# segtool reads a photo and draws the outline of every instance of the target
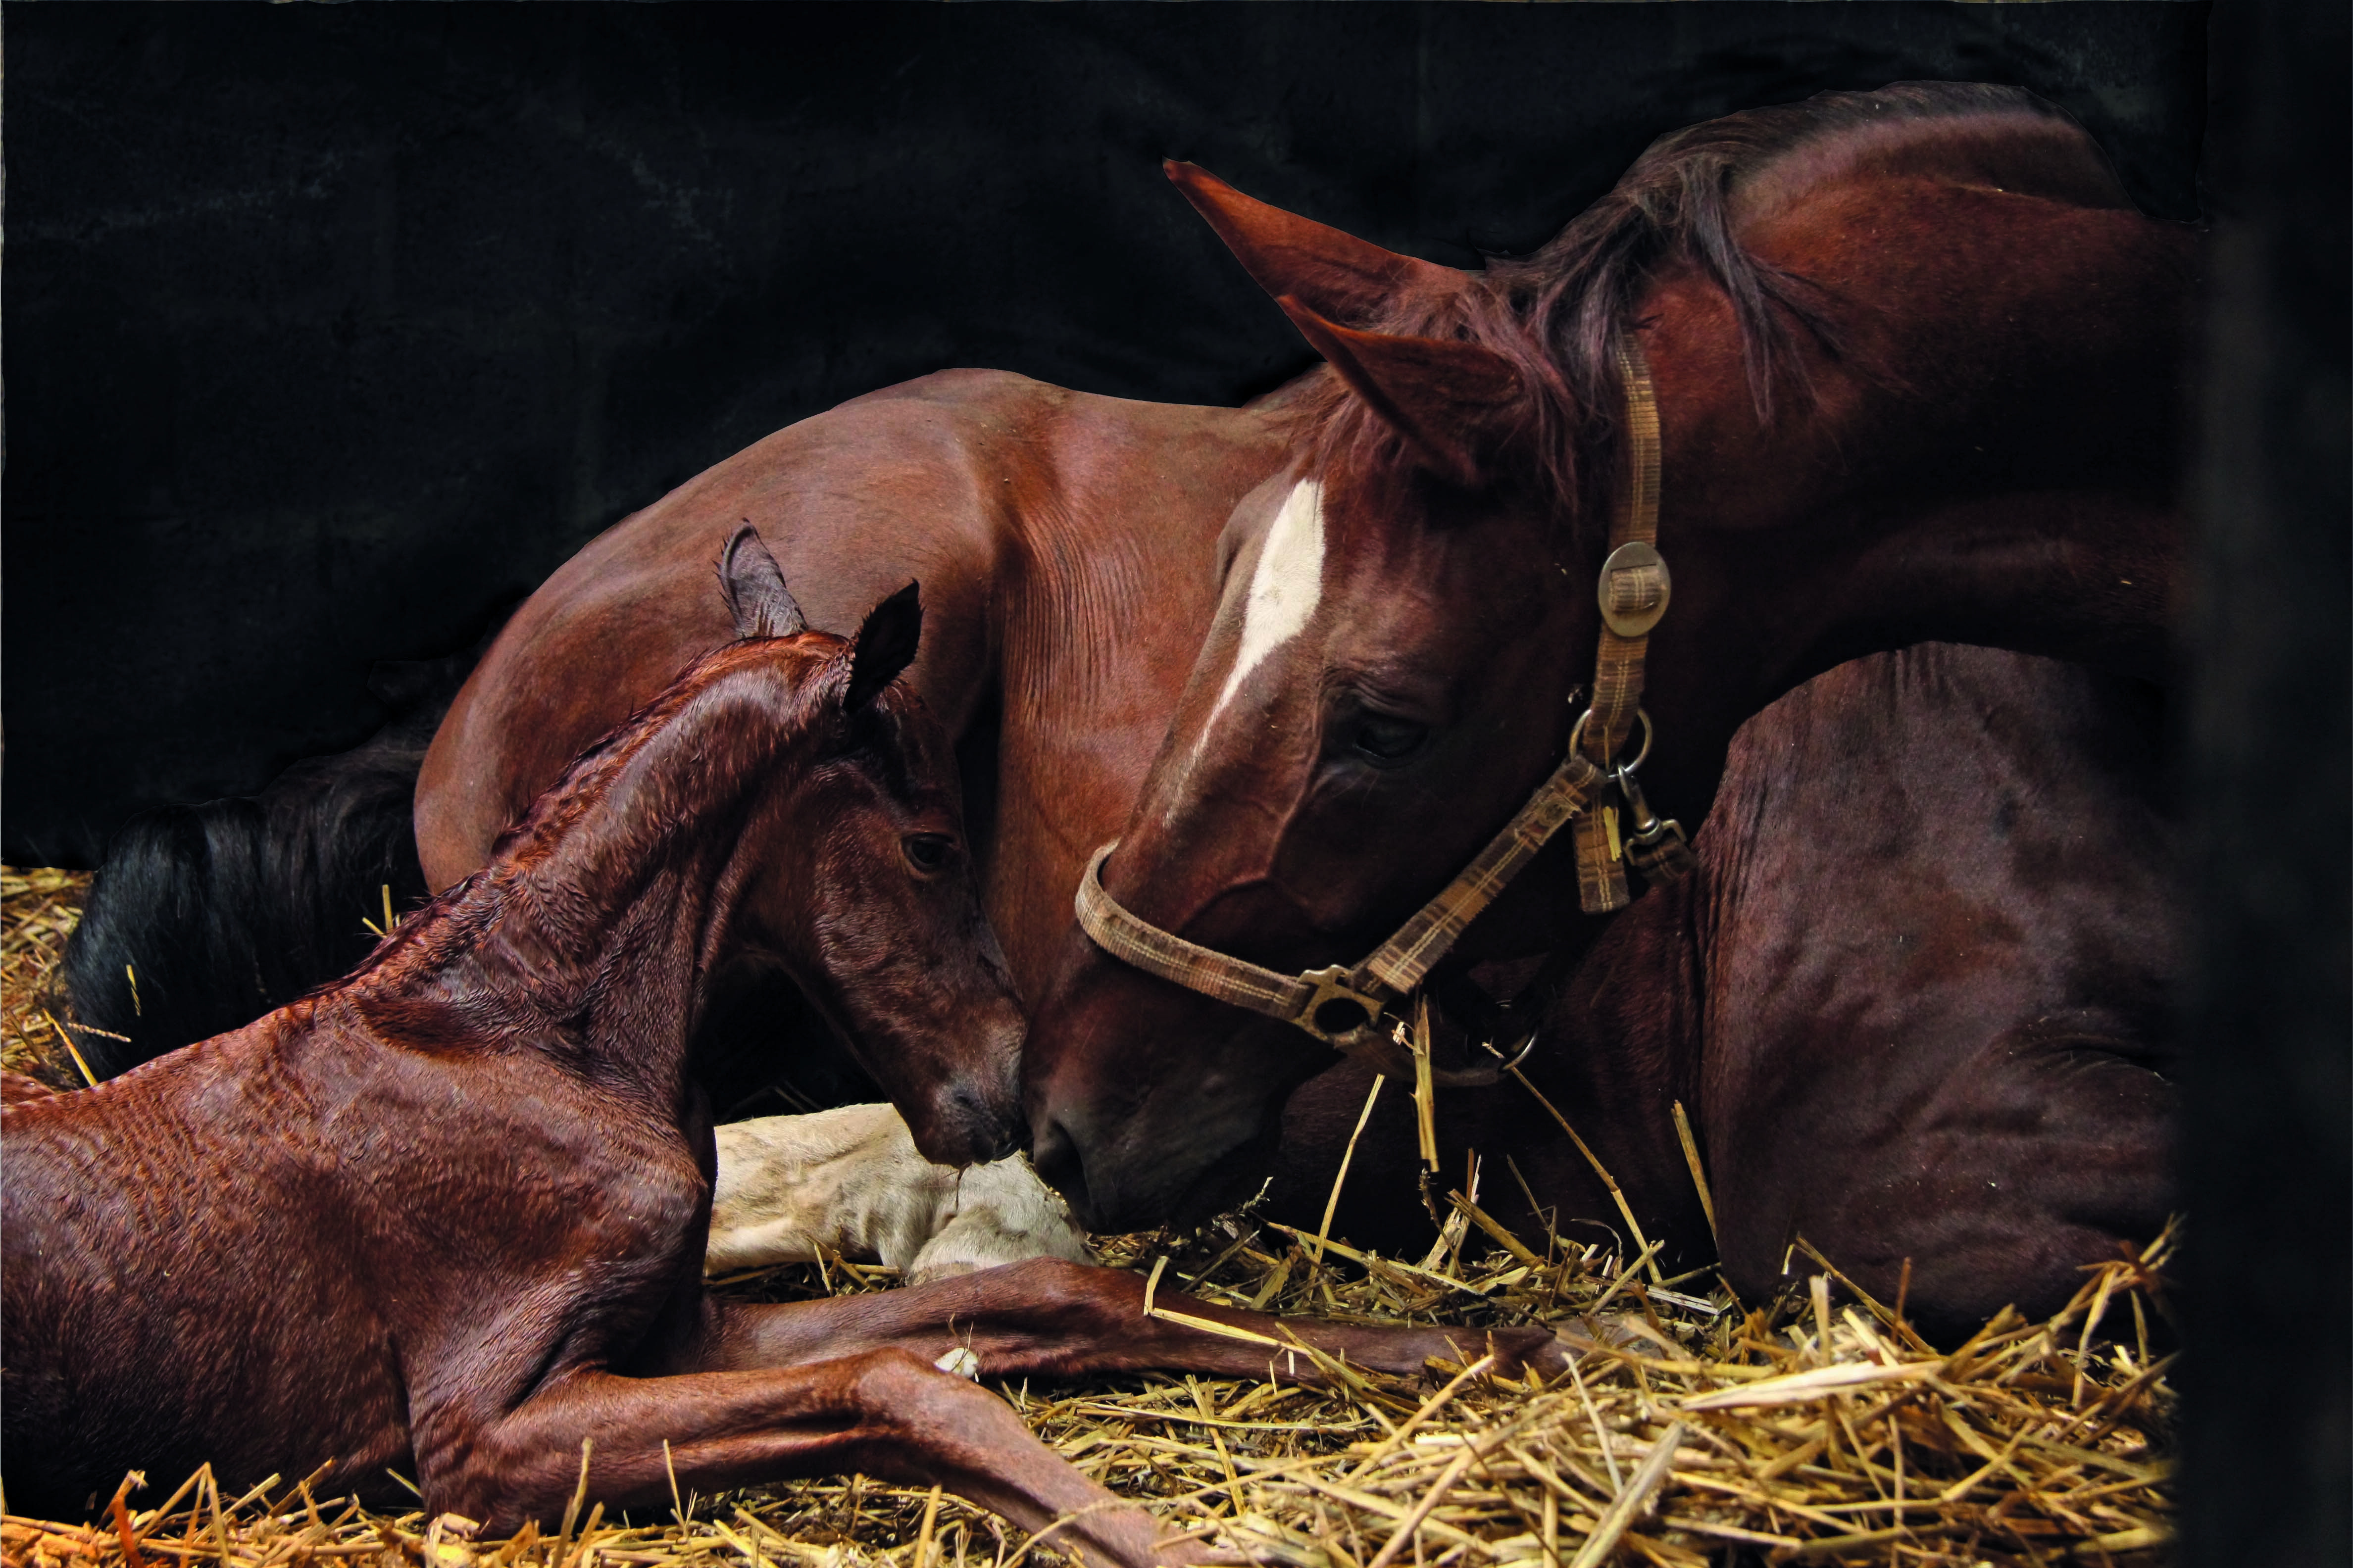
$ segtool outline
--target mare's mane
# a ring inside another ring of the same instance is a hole
[[[1793,321],[1835,359],[1846,347],[1821,290],[1807,279],[1759,261],[1737,241],[1735,199],[1738,185],[1788,156],[1867,127],[1882,131],[1903,122],[1999,119],[2043,124],[2099,154],[2064,111],[2021,89],[1984,84],[1899,83],[1873,92],[1826,92],[1799,102],[1745,110],[1659,137],[1609,192],[1542,247],[1524,258],[1493,257],[1457,290],[1402,293],[1380,317],[1345,323],[1366,331],[1471,342],[1509,359],[1529,390],[1505,438],[1535,456],[1538,487],[1581,537],[1605,519],[1621,454],[1622,393],[1614,353],[1640,290],[1658,266],[1677,261],[1697,268],[1726,295],[1737,324],[1749,386],[1760,420],[1771,420],[1776,380],[1791,380],[1801,396],[1812,396],[1802,363],[1790,354]],[[1335,375],[1325,371],[1303,398],[1299,414],[1319,472],[1339,463],[1366,469],[1403,463],[1403,438]]]

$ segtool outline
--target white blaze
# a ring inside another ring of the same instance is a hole
[[[1204,731],[1205,735],[1246,679],[1269,655],[1304,628],[1319,603],[1324,543],[1319,483],[1304,479],[1293,488],[1265,535],[1248,590],[1241,637],[1232,668]]]

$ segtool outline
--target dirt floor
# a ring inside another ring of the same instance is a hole
[[[1100,1481],[1241,1560],[1333,1568],[1522,1563],[1591,1568],[1605,1564],[2154,1564],[2169,1559],[2174,1409],[2168,1357],[2153,1352],[2171,1233],[2139,1256],[2090,1268],[2075,1302],[2047,1323],[2004,1313],[1951,1354],[1934,1350],[1802,1245],[1790,1289],[1774,1302],[1739,1302],[1710,1274],[1661,1280],[1644,1254],[1507,1234],[1471,1201],[1457,1201],[1445,1237],[1422,1258],[1385,1259],[1239,1215],[1192,1233],[1103,1238],[1104,1261],[1156,1273],[1164,1284],[1240,1305],[1370,1321],[1572,1324],[1605,1342],[1551,1384],[1492,1377],[1479,1365],[1411,1383],[1342,1369],[1333,1390],[1308,1391],[1250,1381],[1153,1376],[1001,1391],[1046,1440]],[[153,1479],[86,1524],[0,1518],[0,1557],[9,1568],[297,1568],[311,1562],[399,1568],[573,1568],[897,1563],[912,1568],[1018,1563],[1030,1550],[1018,1535],[956,1500],[850,1477],[709,1498],[684,1496],[659,1517],[615,1518],[595,1505],[505,1542],[472,1541],[462,1520],[371,1513],[279,1476],[237,1494],[205,1473]],[[80,1083],[50,977],[88,885],[77,872],[0,869],[0,1026],[5,1065],[63,1089]],[[842,1261],[723,1281],[765,1299],[888,1288],[888,1271]]]

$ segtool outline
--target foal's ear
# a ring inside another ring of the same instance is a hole
[[[781,570],[752,524],[747,520],[731,539],[723,554],[718,570],[722,589],[740,638],[789,637],[807,629],[802,612],[786,587]]]
[[[1219,236],[1254,279],[1272,297],[1293,296],[1324,316],[1345,321],[1364,321],[1377,313],[1396,294],[1417,288],[1451,290],[1461,286],[1463,275],[1451,268],[1405,256],[1249,197],[1194,164],[1165,160],[1164,172]]]
[[[1296,299],[1285,296],[1276,301],[1343,380],[1388,424],[1400,432],[1424,465],[1441,477],[1465,488],[1475,488],[1482,479],[1483,436],[1493,414],[1522,397],[1525,388],[1521,374],[1507,359],[1491,350],[1465,342],[1359,331],[1327,321]]]
[[[845,710],[854,714],[874,700],[913,661],[920,640],[923,615],[917,582],[912,582],[871,609],[855,637],[850,654],[851,673],[844,700]]]

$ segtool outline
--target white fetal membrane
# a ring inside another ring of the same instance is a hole
[[[1293,488],[1264,537],[1249,588],[1241,636],[1235,660],[1205,730],[1212,726],[1249,675],[1273,651],[1305,627],[1320,599],[1324,542],[1319,483],[1303,479]]]
[[[913,1284],[1042,1256],[1091,1262],[1086,1241],[1064,1205],[1019,1155],[960,1171],[925,1162],[899,1114],[890,1104],[870,1104],[731,1123],[716,1129],[717,1172],[705,1266],[711,1275],[780,1263],[815,1261],[826,1251],[859,1258],[879,1258]],[[942,1360],[942,1369],[974,1373]]]

